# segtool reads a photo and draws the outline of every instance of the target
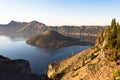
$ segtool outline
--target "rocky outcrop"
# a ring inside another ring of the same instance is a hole
[[[120,40],[120,26],[118,23],[117,25],[114,18],[111,23],[112,25],[103,30],[98,37],[96,41],[96,43],[93,47],[83,51],[69,58],[63,60],[59,62],[51,63],[48,68],[48,77],[52,79],[59,80],[119,80],[120,78],[120,45],[119,46]]]
[[[16,59],[18,60],[13,60],[16,64],[20,66],[23,72],[25,71],[30,72],[31,72],[30,65],[28,61],[21,59]]]
[[[40,77],[32,73],[31,72],[29,62],[25,60],[20,59],[18,60],[12,60],[6,57],[0,56],[0,80],[40,80]]]

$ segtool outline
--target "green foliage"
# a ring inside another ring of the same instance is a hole
[[[95,57],[96,56],[92,53],[90,56],[90,58],[92,61]]]
[[[112,61],[116,61],[117,63],[118,58],[118,54],[119,53],[115,52],[111,54],[110,53],[110,58],[108,58]]]
[[[111,26],[115,26],[116,24],[116,19],[114,19],[116,18],[112,19]]]
[[[103,37],[104,31],[105,30],[102,30],[99,37],[97,39],[97,43],[99,44],[104,41],[104,35]]]
[[[113,75],[113,76],[112,80],[120,80],[120,69],[116,71]]]
[[[85,62],[84,57],[82,61],[82,66],[85,66]]]
[[[119,49],[120,51],[119,47],[120,49],[120,27],[118,22],[117,25],[117,37],[118,35],[117,40],[116,49]]]
[[[97,40],[98,44],[97,45],[103,46],[104,43],[104,47],[102,48],[107,49],[112,51],[109,55],[108,59],[112,61],[116,61],[117,62],[119,54],[118,52],[120,52],[120,26],[118,22],[117,24],[115,19],[113,19],[110,26],[109,26],[104,30],[101,32]],[[92,54],[91,56],[91,60],[92,60],[94,56]]]
[[[115,19],[113,19],[111,25],[111,26],[109,30],[110,30],[108,34],[108,42],[110,46],[111,47],[115,47],[117,42],[117,38],[116,40],[117,36],[117,27]]]
[[[105,47],[107,48],[111,48],[118,49],[120,46],[120,27],[118,22],[117,24],[115,19],[113,19],[111,23],[111,25],[112,26],[108,27],[107,31],[106,29],[107,33],[106,37],[107,39],[106,38],[107,44]]]
[[[120,37],[117,38],[116,48],[119,52],[120,50]]]

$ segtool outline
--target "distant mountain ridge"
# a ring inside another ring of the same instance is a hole
[[[28,23],[24,22],[20,22],[14,21],[12,20],[11,22],[6,25],[9,26],[19,26],[17,25],[22,26],[23,26]]]
[[[48,26],[43,23],[42,23],[35,21],[27,22],[23,22],[11,21],[11,22],[5,25],[0,25],[0,35],[5,35],[13,37],[20,37],[29,38],[39,34],[47,30],[54,30],[66,36],[72,37],[74,38],[81,39],[83,41],[92,42],[94,43],[96,39],[96,37],[102,29],[104,29],[105,26]]]
[[[37,29],[41,29],[43,27],[47,27],[45,24],[37,22],[38,21],[33,21],[28,23],[19,30],[17,31],[20,32],[30,29],[28,28],[33,28],[33,27]]]

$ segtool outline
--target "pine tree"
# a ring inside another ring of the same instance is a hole
[[[115,28],[116,26],[116,19],[114,19],[116,18],[112,19],[111,26],[111,28]]]
[[[114,48],[116,46],[117,42],[116,37],[117,39],[117,27],[116,20],[114,19],[112,19],[111,25],[109,29],[108,28],[109,32],[108,30],[109,34],[108,32],[109,37],[108,35],[108,41],[109,47],[113,47]]]
[[[120,46],[120,27],[118,22],[117,25],[117,37],[118,35],[117,40],[116,49],[119,50]]]

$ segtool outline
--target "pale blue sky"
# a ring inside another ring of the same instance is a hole
[[[1,0],[0,3],[0,23],[5,24],[5,23],[9,23],[11,20],[22,21],[22,22],[24,21],[28,22],[33,20],[37,20],[38,21],[46,24],[47,25],[106,25],[110,24],[112,18],[116,18],[120,23],[120,0]]]

